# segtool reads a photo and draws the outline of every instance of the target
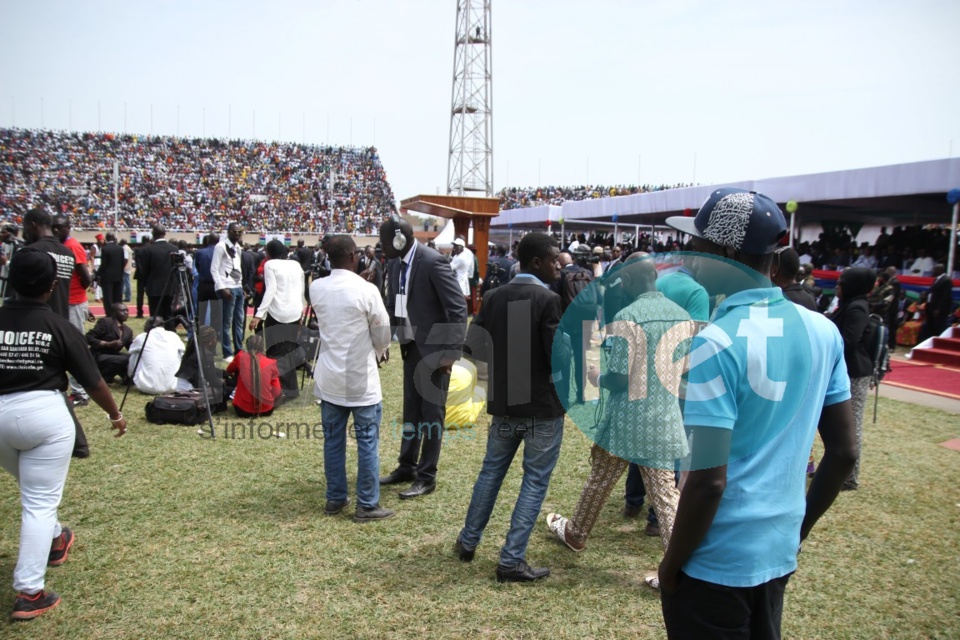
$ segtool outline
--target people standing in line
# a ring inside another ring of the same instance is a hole
[[[527,545],[547,492],[551,476],[559,456],[563,435],[564,408],[553,385],[551,354],[561,315],[559,296],[548,287],[559,276],[558,249],[554,240],[545,233],[531,232],[519,241],[520,273],[509,283],[505,283],[486,294],[480,309],[469,330],[468,343],[471,358],[488,363],[490,367],[487,411],[491,416],[485,457],[474,487],[464,524],[455,542],[455,550],[462,562],[472,561],[494,508],[501,486],[519,448],[523,443],[523,478],[505,542],[501,549],[495,574],[498,582],[529,582],[549,576],[548,567],[531,567],[526,560]]]
[[[669,225],[693,237],[693,250],[718,259],[698,258],[694,273],[711,296],[724,295],[709,325],[694,338],[692,352],[706,355],[689,370],[683,422],[692,436],[690,460],[669,545],[659,569],[661,601],[668,638],[717,637],[720,628],[741,630],[752,637],[779,638],[784,589],[796,567],[800,544],[834,500],[855,462],[855,433],[849,399],[849,385],[840,334],[829,320],[787,301],[778,287],[770,287],[769,273],[777,243],[787,232],[785,217],[774,202],[762,194],[724,187],[713,192],[694,218],[677,216],[666,219]],[[811,483],[806,490],[808,453],[817,430],[824,444],[824,455]]]
[[[377,364],[385,357],[391,338],[390,319],[379,291],[356,273],[359,252],[352,238],[346,235],[334,235],[324,244],[331,264],[331,275],[315,280],[310,287],[310,302],[316,314],[320,343],[314,374],[314,395],[319,399],[324,436],[324,470],[327,488],[324,513],[335,516],[350,504],[345,464],[348,420],[352,414],[357,448],[357,466],[355,522],[364,522],[389,518],[396,513],[380,506],[379,457],[380,426],[382,417],[382,393]]]
[[[62,391],[66,388],[68,372],[76,377],[93,400],[104,410],[118,437],[126,432],[126,424],[109,389],[100,376],[91,354],[70,323],[47,306],[52,293],[60,284],[60,265],[40,247],[19,250],[10,263],[10,283],[16,293],[16,299],[0,308],[0,332],[14,341],[0,344],[0,450],[0,465],[18,481],[22,513],[19,551],[12,585],[17,592],[12,614],[14,620],[26,620],[38,617],[60,604],[61,596],[45,588],[46,567],[64,565],[76,538],[74,531],[60,524],[57,515],[75,441],[74,423]],[[43,335],[43,341],[29,338]]]
[[[442,441],[446,399],[452,365],[461,357],[467,318],[465,299],[447,260],[436,251],[418,242],[409,223],[394,215],[380,227],[380,237],[385,255],[388,259],[388,294],[386,305],[392,326],[396,327],[403,364],[403,432],[398,466],[390,473],[380,478],[381,486],[410,482],[411,486],[399,494],[402,499],[416,498],[434,491]]]
[[[239,223],[231,222],[228,226],[226,239],[216,245],[211,265],[211,272],[218,298],[222,306],[221,345],[223,358],[229,359],[242,348],[245,319],[244,314],[244,293],[242,275],[241,241],[243,229]]]
[[[299,322],[302,315],[304,302],[302,297],[304,274],[297,261],[284,259],[288,251],[282,241],[274,239],[266,244],[267,259],[263,264],[264,291],[263,296],[250,322],[251,331],[263,330],[267,356],[277,361],[284,396],[288,399],[299,397],[299,388],[296,369],[305,361],[305,354],[299,343]]]
[[[143,249],[140,256],[142,264],[138,269],[145,288],[149,306],[150,315],[159,317],[165,321],[172,319],[172,305],[174,296],[177,292],[177,284],[173,275],[174,267],[171,255],[178,253],[178,247],[172,243],[166,240],[166,229],[160,224],[153,226],[152,233],[153,241]]]
[[[109,310],[114,303],[122,302],[123,294],[123,274],[126,266],[123,249],[117,244],[115,234],[109,231],[105,237],[105,242],[101,249],[100,265],[95,278],[101,288],[103,301],[105,310]]]
[[[85,325],[89,312],[87,291],[93,279],[87,267],[86,252],[79,241],[70,235],[72,230],[70,218],[64,214],[58,214],[53,217],[51,230],[58,239],[69,249],[73,252],[75,259],[74,271],[71,279],[69,291],[69,312],[68,321],[82,334],[86,333]],[[68,375],[70,394],[68,399],[75,407],[87,405],[90,401],[85,391],[72,375]]]
[[[851,473],[842,486],[842,490],[856,490],[859,486],[859,473],[862,448],[862,435],[863,417],[873,371],[873,362],[869,347],[873,337],[869,330],[869,318],[870,312],[868,298],[876,280],[875,273],[872,269],[858,267],[844,270],[837,281],[836,294],[839,301],[838,309],[831,318],[837,327],[843,340],[845,361],[850,381],[851,404],[856,432],[856,462]]]

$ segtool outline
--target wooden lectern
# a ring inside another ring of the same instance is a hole
[[[487,264],[490,220],[499,215],[499,198],[476,197],[443,195],[420,195],[401,200],[400,211],[413,211],[454,220],[455,235],[468,239],[468,230],[471,222],[473,222],[475,255],[477,259],[481,277],[485,277]]]

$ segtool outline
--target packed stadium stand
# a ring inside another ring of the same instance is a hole
[[[241,219],[249,231],[282,232],[375,234],[382,219],[396,210],[394,197],[376,148],[335,147],[247,140],[201,139],[0,128],[0,218],[17,220],[34,205],[42,204],[71,214],[75,229],[113,228],[114,209],[114,162],[119,168],[117,228],[146,229],[158,222],[173,230],[211,229],[226,219]]]
[[[497,194],[500,199],[501,210],[506,210],[546,205],[560,205],[565,201],[570,200],[574,201],[643,193],[693,186],[693,184],[678,183],[673,185],[589,186],[549,186],[527,187],[506,187]]]

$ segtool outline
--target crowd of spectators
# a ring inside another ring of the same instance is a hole
[[[802,264],[811,264],[815,269],[841,270],[847,267],[864,267],[880,271],[892,266],[902,275],[931,277],[936,264],[946,264],[949,250],[950,233],[948,227],[898,226],[890,234],[884,226],[876,241],[872,244],[865,242],[857,243],[846,229],[835,229],[821,233],[817,241],[800,243],[797,248]]]
[[[114,228],[114,162],[119,169],[117,229],[148,229],[157,222],[172,230],[217,228],[216,219],[241,217],[249,231],[375,234],[382,220],[395,210],[394,197],[376,148],[337,147],[245,140],[199,139],[0,128],[0,218],[19,220],[31,207],[43,204],[72,216],[74,229]]]
[[[651,185],[609,186],[595,185],[567,186],[505,187],[498,194],[501,210],[507,210],[528,207],[547,205],[560,205],[565,201],[570,200],[577,201],[652,192],[694,186],[693,184],[679,183],[671,185]]]

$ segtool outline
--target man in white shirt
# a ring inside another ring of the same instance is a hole
[[[360,522],[390,518],[395,512],[379,506],[379,433],[382,414],[382,396],[377,362],[387,350],[391,335],[390,320],[379,292],[356,273],[359,253],[352,238],[346,235],[335,235],[324,244],[332,267],[331,275],[313,282],[310,288],[310,299],[317,316],[320,346],[314,374],[315,384],[314,395],[320,399],[324,438],[324,469],[327,487],[325,514],[337,515],[350,503],[345,466],[347,420],[353,414],[358,460],[355,521]]]
[[[473,253],[466,246],[466,244],[462,237],[458,237],[453,244],[452,252],[453,258],[450,264],[466,302],[468,314],[472,314],[473,310],[470,282],[470,278],[473,272],[474,266],[474,260]]]
[[[144,332],[136,337],[129,348],[128,373],[137,389],[143,393],[157,395],[173,392],[177,390],[176,373],[180,367],[185,348],[183,342],[177,333],[163,328],[163,320],[157,316],[145,320]]]
[[[910,275],[914,275],[928,277],[932,275],[935,263],[931,257],[927,256],[925,249],[919,249],[917,254],[918,256],[908,270]]]
[[[210,271],[214,281],[214,286],[222,306],[222,325],[221,329],[222,353],[224,358],[232,360],[233,354],[240,351],[243,343],[245,312],[242,284],[241,241],[243,229],[239,223],[233,222],[228,226],[226,239],[215,247]]]
[[[266,356],[276,360],[284,396],[288,399],[297,397],[299,393],[296,369],[305,359],[303,350],[298,343],[299,322],[303,309],[304,272],[297,260],[286,260],[287,250],[283,242],[275,239],[266,244],[267,260],[264,264],[264,291],[262,300],[250,322],[250,329],[256,331],[262,326],[265,332]]]

